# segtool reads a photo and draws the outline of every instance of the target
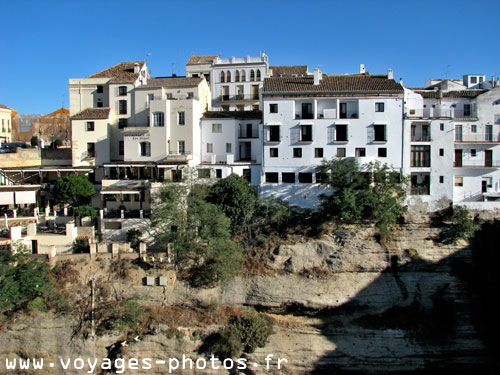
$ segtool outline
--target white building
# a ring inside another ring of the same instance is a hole
[[[489,90],[475,88],[469,89],[468,86],[488,85],[483,75],[465,75],[461,86],[456,80],[442,80],[424,89],[406,89],[405,129],[405,173],[410,175],[412,203],[423,202],[429,204],[429,208],[433,209],[452,201],[456,203],[489,201],[500,199],[500,87]]]
[[[388,75],[370,75],[366,73],[347,75],[327,75],[315,68],[314,75],[297,77],[272,77],[265,80],[263,90],[263,121],[264,125],[263,146],[263,164],[261,190],[265,196],[274,196],[304,207],[317,207],[319,194],[325,192],[324,186],[320,186],[321,175],[315,172],[322,160],[337,157],[355,157],[361,165],[377,160],[400,172],[402,167],[402,135],[403,89],[401,85],[395,82],[390,71]]]
[[[1,125],[0,130],[0,145],[7,142],[11,142],[12,138],[12,115],[13,109],[1,104],[0,105],[0,121]]]
[[[198,169],[198,177],[224,178],[234,173],[244,177],[254,185],[259,185],[260,179],[262,156],[262,113],[258,111],[234,111],[230,112],[217,111],[205,113],[201,121],[201,143],[202,157],[201,164]]]
[[[233,111],[259,110],[260,93],[263,83],[264,78],[269,77],[269,70],[268,57],[265,53],[261,52],[258,57],[231,58],[223,59],[216,55],[200,56],[191,56],[186,65],[186,75],[189,77],[198,77],[205,76],[209,80],[212,93],[212,106],[214,110]]]

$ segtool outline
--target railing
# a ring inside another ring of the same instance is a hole
[[[411,139],[412,142],[429,142],[431,141],[431,137],[428,135],[422,135],[418,136],[412,136]]]
[[[474,110],[470,110],[454,109],[453,112],[453,117],[456,118],[477,118],[477,112]]]
[[[220,101],[232,101],[255,100],[259,100],[259,95],[257,94],[244,95],[242,94],[237,94],[235,95],[220,95],[219,98]]]
[[[95,151],[93,152],[86,151],[82,153],[81,160],[84,161],[82,160],[87,160],[95,158]]]
[[[254,130],[250,133],[244,130],[240,130],[238,137],[239,138],[259,138],[258,131],[254,131]]]
[[[412,186],[410,192],[411,195],[429,195],[430,193],[430,186],[428,185],[425,185],[421,186]]]
[[[226,154],[220,155],[214,154],[210,154],[208,155],[203,155],[202,159],[202,163],[209,164],[232,164],[234,161],[234,154]]]
[[[459,168],[500,168],[500,160],[463,160],[461,161],[455,161],[454,163],[454,167]]]
[[[468,134],[456,135],[455,140],[456,143],[464,142],[479,143],[499,143],[500,141],[500,134],[496,134],[486,133],[484,134]]]

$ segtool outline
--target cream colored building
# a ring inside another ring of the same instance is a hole
[[[12,142],[12,109],[4,105],[0,104],[0,121],[1,125],[0,130],[0,144],[7,142]]]

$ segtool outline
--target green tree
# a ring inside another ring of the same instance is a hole
[[[405,180],[400,177],[399,173],[391,171],[389,167],[378,162],[368,164],[364,172],[360,170],[359,164],[353,159],[338,159],[323,161],[318,171],[325,175],[323,183],[331,188],[331,194],[323,195],[321,199],[323,212],[328,217],[340,223],[354,223],[364,219],[374,220],[378,228],[382,234],[389,234],[391,225],[395,223],[405,208],[403,204],[406,197]]]
[[[246,179],[235,174],[219,180],[213,185],[209,189],[207,200],[221,208],[221,209],[231,221],[231,228],[233,233],[241,233],[248,229],[249,224],[250,224],[258,206],[258,195],[256,189]]]
[[[169,246],[175,254],[177,266],[191,273],[191,281],[197,286],[209,286],[235,275],[241,268],[241,249],[239,245],[231,241],[230,221],[218,206],[206,201],[207,193],[207,187],[199,185],[188,186],[183,184],[165,183],[155,200],[152,216],[152,223],[156,231],[156,239],[165,248]]]
[[[55,188],[55,195],[60,201],[69,203],[72,207],[75,218],[80,218],[88,216],[94,219],[97,215],[96,210],[89,204],[92,196],[94,196],[96,192],[94,185],[89,181],[87,176],[83,175],[75,175],[71,175],[60,178],[56,181]]]

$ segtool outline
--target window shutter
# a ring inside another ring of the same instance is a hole
[[[374,140],[374,127],[375,126],[371,125],[367,128],[367,143],[372,143]]]
[[[300,139],[300,126],[297,126],[290,129],[290,133],[291,143],[298,143]]]

